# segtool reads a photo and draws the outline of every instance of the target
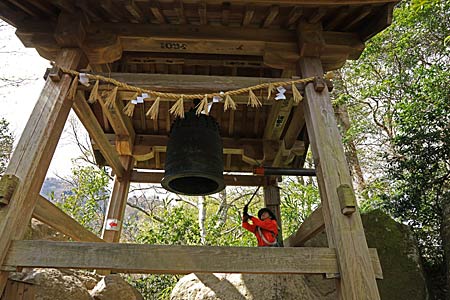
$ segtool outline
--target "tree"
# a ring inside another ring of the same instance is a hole
[[[359,151],[362,165],[369,176],[369,181],[366,188],[367,200],[362,207],[382,207],[400,220],[411,225],[420,243],[420,251],[428,271],[440,269],[447,273],[447,290],[450,291],[450,248],[449,165],[449,81],[450,61],[449,48],[445,41],[450,33],[450,3],[446,1],[403,1],[394,12],[394,22],[390,27],[367,43],[366,49],[358,62],[351,63],[339,73],[336,92],[339,93],[336,101],[346,105],[353,122],[349,132]],[[434,299],[444,299],[442,295],[436,294]],[[430,291],[436,293],[439,289],[431,287]]]
[[[11,155],[12,153],[14,138],[12,133],[9,128],[9,123],[6,119],[2,118],[0,118],[0,177],[5,171]]]

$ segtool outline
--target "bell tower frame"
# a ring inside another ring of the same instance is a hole
[[[225,91],[295,78],[316,77],[313,82],[296,85],[303,95],[303,102],[295,103],[290,90],[286,101],[263,100],[261,109],[247,107],[247,98],[236,96],[237,110],[223,111],[223,103],[214,104],[211,113],[219,121],[224,149],[224,169],[229,172],[242,172],[224,175],[226,185],[263,186],[266,204],[280,217],[280,194],[275,179],[248,174],[256,166],[302,168],[307,150],[311,146],[322,204],[299,228],[297,232],[284,240],[285,248],[199,247],[125,244],[119,242],[130,182],[157,183],[161,180],[168,134],[173,117],[170,112],[172,98],[161,102],[156,120],[145,115],[151,103],[145,103],[131,116],[124,114],[124,106],[134,92],[119,88],[110,103],[100,96],[96,103],[88,102],[92,87],[71,90],[72,76],[56,68],[52,69],[3,177],[0,181],[0,297],[4,291],[9,272],[23,267],[42,267],[98,269],[104,272],[157,273],[223,272],[289,274],[322,274],[335,281],[339,299],[380,299],[376,281],[383,277],[376,249],[368,248],[329,94],[330,84],[324,78],[324,72],[340,68],[347,59],[357,59],[364,48],[364,42],[390,24],[395,1],[386,0],[310,1],[305,0],[251,1],[232,0],[226,5],[221,1],[177,2],[134,0],[120,2],[98,1],[90,7],[68,1],[39,0],[40,5],[34,6],[30,0],[19,6],[13,0],[0,3],[0,18],[17,28],[16,34],[26,46],[35,48],[40,55],[67,69],[103,75],[134,86],[166,92],[191,94]],[[72,108],[90,135],[97,162],[111,167],[115,177],[101,239],[87,230],[39,194],[45,176],[66,120]],[[32,216],[73,238],[74,242],[26,241],[22,238]],[[303,247],[306,241],[324,229],[327,235],[328,248]],[[111,94],[111,86],[99,85],[101,93]],[[108,224],[108,220],[118,220],[114,229]],[[150,169],[144,173],[137,169]]]

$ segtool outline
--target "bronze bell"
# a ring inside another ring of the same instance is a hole
[[[213,117],[205,115],[196,115],[195,110],[185,113],[185,118],[178,118],[173,122],[167,147],[165,166],[165,173],[161,183],[166,190],[179,194],[195,196],[213,194],[223,190],[225,186],[223,175],[223,147],[218,125]]]

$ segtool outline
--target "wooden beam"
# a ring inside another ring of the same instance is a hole
[[[281,202],[280,193],[280,189],[275,181],[274,183],[270,182],[266,177],[266,181],[263,187],[264,193],[264,203],[265,207],[269,208],[275,215],[277,219],[277,223],[279,229],[277,238],[280,245],[283,245],[282,224],[280,204]]]
[[[338,273],[335,250],[328,248],[308,248],[236,247],[188,246],[103,243],[56,242],[36,240],[32,241],[14,241],[9,250],[8,256],[1,268],[21,267],[65,268],[82,269],[105,269],[123,273],[156,273],[177,274],[200,273],[235,273],[258,274],[313,274]],[[378,256],[374,250],[372,258],[373,264],[379,264]]]
[[[165,92],[188,93],[199,93],[223,91],[238,89],[264,83],[285,81],[289,79],[282,78],[248,77],[223,76],[188,75],[132,73],[100,73],[100,75],[109,77],[141,88]],[[271,105],[275,102],[272,100],[267,100],[267,92],[264,88],[263,93],[263,97],[259,97],[263,104]],[[304,89],[304,84],[297,85],[300,91]],[[129,98],[135,92],[130,92],[121,95],[127,95]],[[100,86],[100,90],[109,86]],[[290,95],[291,91],[287,91],[286,95]],[[247,102],[249,96],[245,95]]]
[[[109,165],[117,176],[122,177],[125,171],[120,161],[117,153],[113,147],[111,146],[95,116],[91,108],[84,97],[84,93],[82,91],[78,91],[76,95],[74,103],[73,108],[79,119],[84,126],[95,143],[95,146],[99,149]]]
[[[305,97],[303,101],[305,108],[305,117],[317,172],[317,177],[322,197],[324,211],[328,210],[324,217],[325,222],[328,222],[327,233],[335,245],[340,271],[340,278],[338,284],[339,298],[344,299],[380,299],[373,267],[370,261],[370,257],[360,216],[359,211],[348,216],[342,215],[338,194],[338,188],[342,185],[352,186],[352,181],[347,164],[339,131],[334,116],[334,112],[327,88],[319,92],[315,90],[313,85],[306,85],[305,90]],[[323,71],[320,59],[313,57],[305,57],[300,60],[300,68],[303,76],[323,76]],[[307,43],[309,37],[303,37]]]
[[[27,225],[32,215],[37,198],[56,147],[68,116],[72,103],[66,96],[72,80],[71,76],[64,74],[59,82],[54,82],[48,78],[24,130],[9,162],[5,175],[12,175],[18,178],[19,182],[7,206],[0,207],[0,265],[5,259],[11,240],[22,238],[27,230]],[[65,49],[58,54],[56,63],[66,68],[76,69],[79,65],[82,55],[79,50]],[[7,273],[0,273],[0,295],[2,294],[7,277]]]
[[[131,155],[133,151],[133,147],[135,138],[135,132],[130,118],[123,113],[124,106],[122,101],[117,99],[117,98],[113,101],[112,106],[106,104],[104,98],[100,97],[99,101],[101,105],[102,109],[105,114],[115,133],[116,137],[115,143],[116,149],[119,155]]]
[[[320,205],[316,210],[314,210],[311,214],[300,226],[298,230],[286,239],[284,241],[284,247],[299,247],[303,246],[305,242],[309,240],[324,230],[325,228],[322,209]]]
[[[243,30],[239,28],[228,28],[224,32],[222,28],[214,26],[161,24],[97,23],[93,23],[86,28],[86,32],[99,32],[88,34],[82,46],[91,63],[96,64],[109,63],[120,59],[123,51],[138,52],[162,52],[190,54],[243,55],[262,56],[266,65],[276,68],[284,68],[297,62],[300,56],[295,41],[295,35],[292,31],[285,29],[249,28]],[[323,64],[328,69],[337,67],[345,63],[346,59],[358,57],[364,48],[364,44],[356,33],[334,32],[324,32],[321,52]],[[18,31],[18,35],[26,46],[45,49],[48,55],[60,48],[54,38],[54,25],[50,22],[34,22],[23,24]]]
[[[237,175],[226,174],[224,177],[225,184],[228,186],[259,186],[263,185],[264,181],[264,177],[260,176],[246,175]],[[133,171],[131,178],[131,182],[148,183],[154,183],[159,184],[164,176],[164,172],[149,171],[151,172],[143,172]]]
[[[161,10],[159,6],[159,2],[153,1],[152,0],[150,7],[150,9],[152,13],[158,22],[159,24],[163,24],[167,23],[166,19]]]
[[[382,10],[378,12],[375,16],[372,17],[370,21],[366,23],[364,27],[360,30],[359,35],[364,42],[374,36],[376,33],[380,32],[387,27],[392,23],[393,15],[393,11],[394,3],[390,3],[385,5],[384,5]]]
[[[119,242],[121,234],[123,219],[127,202],[131,176],[133,169],[134,159],[130,156],[121,156],[120,159],[125,168],[125,172],[121,178],[115,177],[113,189],[110,196],[106,216],[104,222],[102,233],[102,237],[106,242],[115,243]],[[116,222],[116,226],[111,226],[110,222]]]
[[[146,20],[146,19],[141,9],[136,5],[135,0],[126,0],[124,4],[127,10],[133,17],[136,22],[145,22]]]
[[[262,25],[263,28],[265,28],[269,27],[278,15],[279,13],[279,6],[277,5],[272,5],[270,8],[268,13]]]
[[[290,13],[285,24],[285,27],[289,28],[293,25],[295,25],[298,20],[303,14],[303,9],[300,7],[295,7]]]
[[[73,240],[83,242],[104,242],[104,240],[88,230],[71,217],[45,198],[39,194],[36,205],[33,212],[33,217],[55,229],[60,232],[72,238]]]
[[[252,6],[246,5],[245,9],[245,13],[242,21],[242,25],[243,27],[248,26],[251,22],[253,18],[255,12],[255,8]]]

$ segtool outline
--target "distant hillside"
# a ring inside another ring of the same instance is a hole
[[[61,195],[66,194],[70,194],[71,192],[71,188],[69,184],[65,181],[58,178],[54,178],[50,177],[52,178],[46,178],[43,184],[40,194],[47,198],[47,199],[51,199],[51,194],[54,193],[54,198],[57,203],[61,198]]]

